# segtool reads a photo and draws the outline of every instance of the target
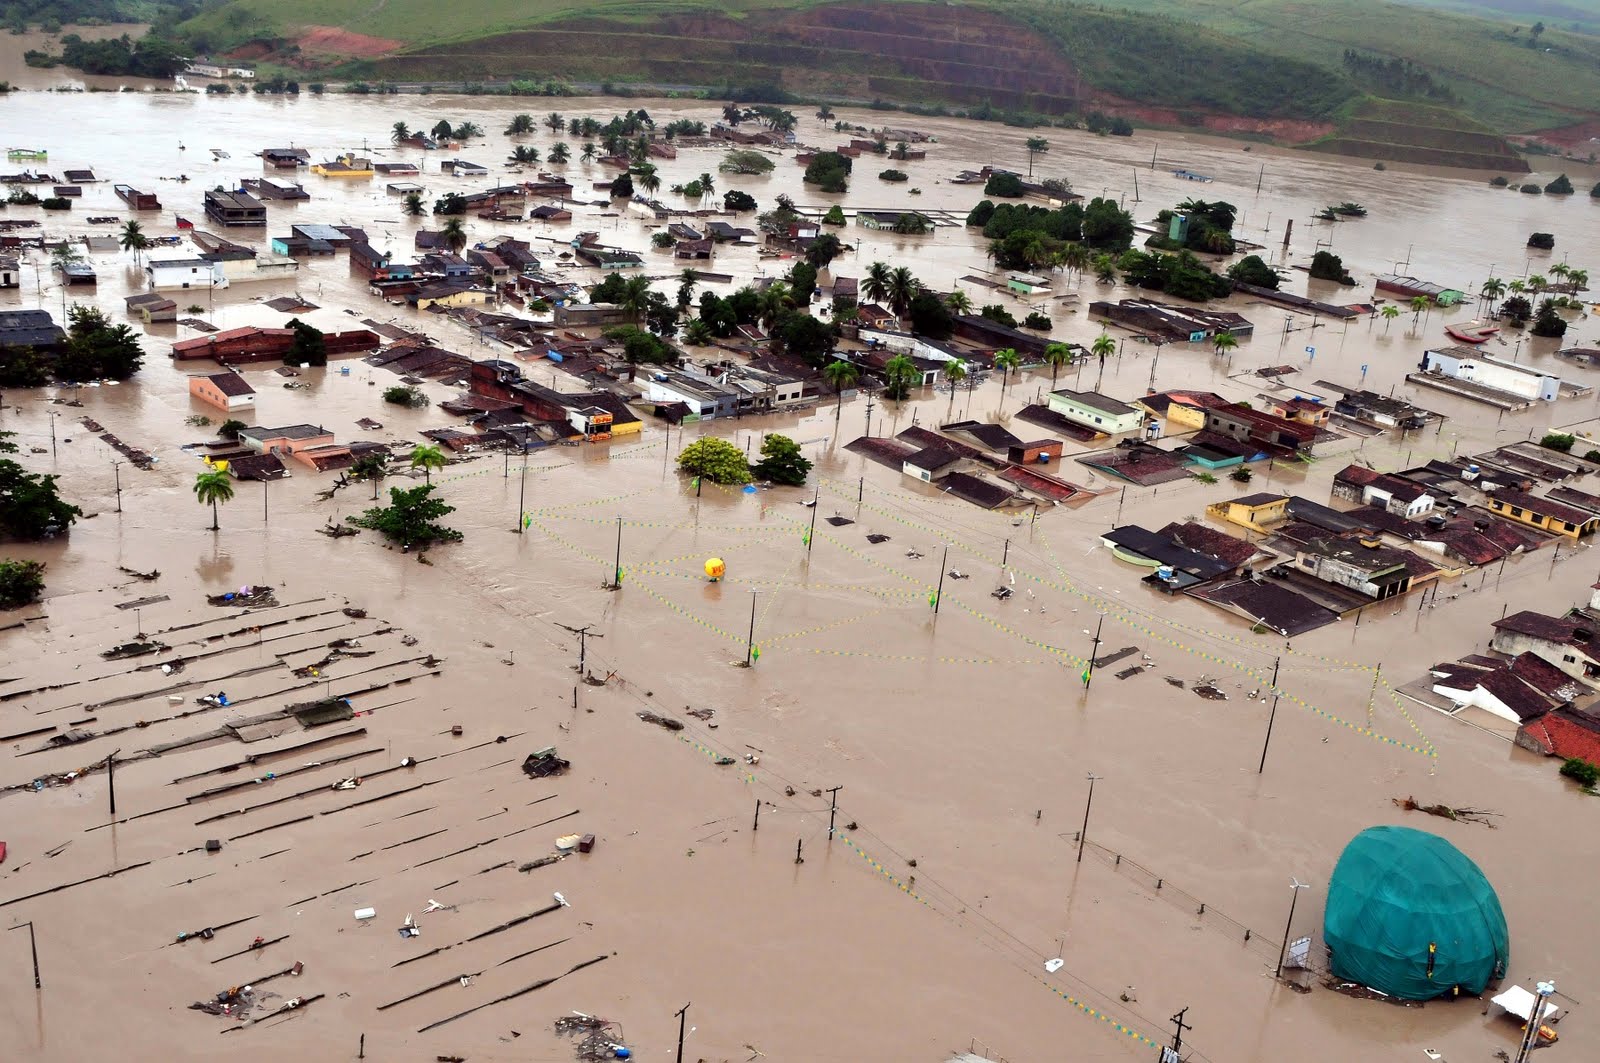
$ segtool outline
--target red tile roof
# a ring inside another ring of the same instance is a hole
[[[1524,724],[1519,731],[1519,739],[1530,739],[1547,754],[1564,758],[1580,758],[1600,765],[1600,719],[1584,711],[1563,708]]]

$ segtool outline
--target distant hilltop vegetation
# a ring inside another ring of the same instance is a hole
[[[1574,14],[1558,25],[1495,10],[1493,0],[1387,3],[1376,0],[1318,0],[1313,11],[1304,0],[1110,0],[1099,6],[1031,0],[981,0],[965,3],[780,0],[729,0],[713,5],[680,0],[383,0],[0,0],[0,10],[14,24],[40,15],[154,18],[153,32],[193,53],[253,63],[286,77],[373,83],[465,82],[502,92],[508,84],[649,91],[744,90],[747,98],[872,102],[984,112],[1021,120],[1105,112],[1145,125],[1184,126],[1339,147],[1357,141],[1368,156],[1379,149],[1370,123],[1347,136],[1342,125],[1370,111],[1369,98],[1459,114],[1457,118],[1414,124],[1491,135],[1541,135],[1555,142],[1587,140],[1600,113],[1600,38],[1586,31],[1588,0],[1571,0]],[[1499,155],[1502,149],[1475,140],[1463,153]]]

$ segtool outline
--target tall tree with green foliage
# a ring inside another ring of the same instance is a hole
[[[67,342],[55,362],[54,373],[57,380],[75,382],[103,379],[128,380],[142,367],[143,352],[137,335],[126,325],[111,323],[99,309],[83,305],[73,305],[68,312]]]
[[[294,331],[293,345],[285,361],[290,364],[317,367],[327,366],[327,350],[324,334],[320,329],[294,318],[287,323],[287,327]]]
[[[433,495],[434,489],[430,483],[410,488],[390,488],[390,502],[388,506],[371,508],[360,516],[346,518],[351,525],[377,531],[406,549],[444,542],[459,542],[462,538],[461,533],[440,523],[442,518],[455,511],[454,507]]]
[[[451,253],[458,254],[463,250],[468,242],[468,236],[462,219],[458,217],[451,217],[440,230],[439,239]]]
[[[1051,343],[1046,345],[1044,352],[1044,358],[1051,369],[1051,391],[1055,390],[1058,372],[1062,366],[1070,365],[1073,359],[1072,351],[1069,345],[1064,343]]]
[[[0,458],[0,539],[34,541],[52,535],[66,532],[81,513],[79,508],[60,499],[56,476],[29,473],[18,463],[8,458]],[[11,441],[15,433],[0,430],[0,454],[15,454],[19,448]]]
[[[420,468],[424,471],[426,484],[431,485],[431,472],[437,469],[441,469],[448,463],[439,445],[423,444],[415,447],[409,456],[410,468],[415,469]]]
[[[227,472],[219,470],[212,470],[197,474],[193,489],[198,502],[202,505],[210,505],[213,513],[213,524],[210,530],[219,531],[218,505],[229,501],[235,496],[231,478]]]
[[[822,373],[829,386],[838,394],[853,387],[859,378],[859,371],[853,363],[837,358],[823,368]],[[842,414],[843,397],[836,404],[836,423]]]
[[[1039,154],[1049,151],[1050,147],[1049,141],[1042,137],[1028,137],[1025,142],[1029,160],[1029,177],[1033,172],[1034,158]]]
[[[943,364],[941,372],[950,388],[950,395],[947,410],[947,421],[953,417],[953,404],[956,393],[961,383],[966,380],[969,374],[965,363],[957,359],[951,359]]]
[[[123,250],[132,252],[137,266],[140,262],[142,253],[152,245],[149,238],[143,231],[142,224],[136,220],[128,220],[121,230],[119,242]]]
[[[911,388],[920,383],[923,378],[921,370],[906,356],[902,354],[888,360],[884,367],[885,383],[885,393],[888,398],[898,401],[904,401],[909,395]]]
[[[761,445],[762,460],[755,465],[752,471],[756,477],[777,484],[800,486],[806,482],[813,463],[804,457],[799,444],[789,437],[774,433],[766,436]]]
[[[680,470],[694,477],[708,479],[717,484],[748,484],[751,480],[751,472],[744,454],[737,446],[717,437],[704,437],[683,448],[678,457]]]
[[[36,602],[44,588],[45,564],[37,561],[0,559],[0,609],[14,609]]]
[[[1001,403],[1002,409],[1009,386],[1011,373],[1020,367],[1020,357],[1014,348],[1006,348],[996,351],[993,357],[994,366],[1002,372],[1002,399]]]

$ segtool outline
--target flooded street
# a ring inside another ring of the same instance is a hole
[[[1550,978],[1575,1002],[1549,1059],[1594,1059],[1600,1043],[1585,1003],[1600,994],[1600,959],[1581,926],[1600,858],[1592,804],[1543,760],[1395,693],[1433,662],[1484,650],[1501,611],[1586,603],[1599,566],[1588,552],[1539,553],[1443,585],[1437,609],[1385,604],[1286,643],[1188,598],[1152,592],[1097,539],[1117,523],[1156,528],[1246,491],[1225,480],[1122,489],[1068,459],[1058,474],[1106,494],[1037,516],[991,513],[920,487],[844,444],[946,419],[948,396],[670,428],[651,418],[636,441],[538,450],[526,463],[483,454],[438,473],[465,542],[416,556],[316,529],[366,508],[365,484],[324,499],[332,474],[238,485],[215,534],[192,493],[196,412],[169,345],[194,329],[133,324],[145,333],[146,367],[128,384],[79,390],[82,409],[50,403],[55,390],[5,392],[0,423],[86,512],[66,540],[5,550],[50,563],[44,603],[0,618],[0,788],[194,737],[233,719],[228,710],[169,720],[223,688],[246,716],[325,696],[351,696],[357,718],[256,743],[221,738],[117,765],[114,818],[102,770],[61,787],[0,792],[0,925],[35,924],[43,990],[30,989],[26,929],[0,935],[0,1021],[12,1060],[84,1060],[114,1041],[130,1061],[295,1057],[399,1059],[560,1060],[575,1057],[550,1024],[573,1009],[616,1020],[636,1059],[670,1060],[687,1001],[685,1060],[938,1060],[968,1047],[1009,1060],[1152,1060],[1184,1007],[1194,1059],[1224,1063],[1477,1060],[1515,1051],[1519,1027],[1472,1000],[1405,1008],[1273,980],[1293,878],[1310,883],[1293,922],[1319,958],[1325,886],[1342,846],[1362,828],[1393,822],[1443,835],[1479,864],[1498,892],[1511,930],[1510,984]],[[1175,133],[1106,138],[1055,129],[1035,172],[1126,200],[1140,223],[1189,196],[1228,200],[1269,262],[1301,266],[1329,242],[1359,283],[1345,290],[1291,273],[1285,289],[1331,302],[1371,301],[1373,273],[1401,271],[1475,293],[1485,278],[1600,265],[1600,204],[1583,194],[1600,175],[1564,162],[1579,195],[1534,197],[1488,186],[1488,175],[1414,172]],[[717,119],[720,103],[663,100],[18,92],[0,98],[6,145],[48,148],[47,170],[95,169],[70,216],[11,206],[0,219],[41,218],[45,236],[115,233],[85,218],[125,213],[112,181],[156,193],[164,210],[140,216],[148,235],[174,234],[176,213],[202,223],[202,190],[260,175],[262,147],[304,146],[315,161],[349,150],[422,163],[429,198],[499,184],[513,113]],[[1384,471],[1487,448],[1600,416],[1595,394],[1510,414],[1403,382],[1446,322],[1474,318],[1474,305],[1343,324],[1232,298],[1257,331],[1225,360],[1204,344],[1154,349],[1131,340],[1107,365],[1062,373],[1120,399],[1184,385],[1247,401],[1359,383],[1448,415],[1440,431],[1327,444],[1301,469],[1262,469],[1252,487],[1327,501],[1333,474],[1357,457]],[[857,161],[847,206],[966,212],[983,196],[949,177],[986,164],[1026,168],[1022,129],[841,108],[842,121],[920,129],[939,138],[920,163]],[[193,296],[217,327],[285,322],[262,301],[294,292],[320,306],[302,318],[330,331],[369,317],[427,330],[442,347],[490,358],[464,326],[375,300],[344,257],[302,261],[298,276]],[[320,423],[347,440],[413,441],[451,416],[382,404],[390,371],[336,360],[295,391],[258,365],[256,425]],[[833,273],[859,277],[875,259],[909,266],[926,285],[1020,308],[961,279],[991,269],[980,233],[957,226],[910,238],[851,226]],[[790,434],[817,464],[807,488],[693,491],[671,459],[701,432],[758,450],[764,432]],[[405,261],[417,226],[378,180],[341,183],[300,171],[311,202],[268,204],[268,237],[297,221],[358,225]],[[117,322],[143,279],[126,253],[92,253],[99,286],[63,293],[36,250],[0,310],[91,300]],[[640,217],[585,208],[568,224],[467,222],[474,242],[499,233],[564,241],[585,228],[642,253],[662,292],[676,289],[678,268]],[[303,1009],[246,1026],[187,1007],[300,961],[305,971],[264,984],[282,997],[324,995]],[[1057,274],[1053,335],[1087,345],[1100,332],[1086,304],[1136,293]],[[1596,345],[1600,324],[1584,317],[1559,342],[1513,336],[1486,349],[1594,386],[1595,372],[1552,356],[1557,346]],[[956,396],[955,413],[1004,420],[1051,385],[1046,370]],[[716,176],[722,191],[824,206],[787,153],[769,177]],[[427,126],[473,120],[490,134],[455,153],[391,149],[392,123]],[[168,676],[99,655],[142,632],[172,646],[188,667]],[[1101,615],[1103,653],[1133,646],[1153,667],[1079,681]],[[34,90],[74,77],[17,63],[28,38],[0,38],[0,77]],[[664,188],[716,170],[722,149],[694,147],[658,164]],[[743,282],[789,265],[724,245],[709,267]],[[78,422],[85,416],[161,459],[149,472],[130,467]],[[1493,827],[1403,812],[1405,797],[1493,811]],[[279,607],[249,612],[205,603],[244,584],[273,586]],[[135,729],[36,754],[49,726]],[[565,776],[530,780],[518,765],[547,745],[572,764]],[[595,850],[523,872],[568,833],[596,835]],[[584,200],[616,171],[575,161],[563,167]],[[1265,688],[1278,660],[1282,689],[1264,772]],[[440,174],[438,161],[458,154],[495,171],[477,182]],[[828,147],[844,138],[799,106],[801,141]],[[296,677],[343,637],[368,650]],[[560,981],[422,1033],[424,1027],[559,975]],[[1322,224],[1314,211],[1351,199],[1367,218]],[[329,746],[240,766],[260,753],[340,734]],[[1208,701],[1163,679],[1213,680],[1229,697]],[[469,939],[550,905],[556,891],[571,903],[491,936]],[[586,670],[612,681],[590,687],[573,672],[587,625]],[[621,519],[622,587],[605,590]],[[1082,862],[1076,857],[1091,773],[1097,777]],[[1299,370],[1275,386],[1254,370],[1282,363]],[[1553,253],[1526,249],[1531,231],[1555,233]],[[702,562],[725,558],[728,578],[708,584]],[[638,719],[648,709],[683,723],[673,732]],[[887,164],[908,170],[908,186],[876,179]],[[543,128],[518,142],[547,151],[556,138]],[[248,919],[203,941],[177,935]]]

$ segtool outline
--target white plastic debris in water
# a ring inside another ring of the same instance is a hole
[[[1044,966],[1048,973],[1054,973],[1060,970],[1064,965],[1064,961],[1060,958],[1053,958],[1045,961]]]
[[[555,892],[553,895],[554,900],[561,905],[565,907],[571,907],[570,903],[567,900],[560,892]]]
[[[376,914],[376,909],[372,907],[357,908],[353,913],[356,920],[368,920],[374,918]]]

